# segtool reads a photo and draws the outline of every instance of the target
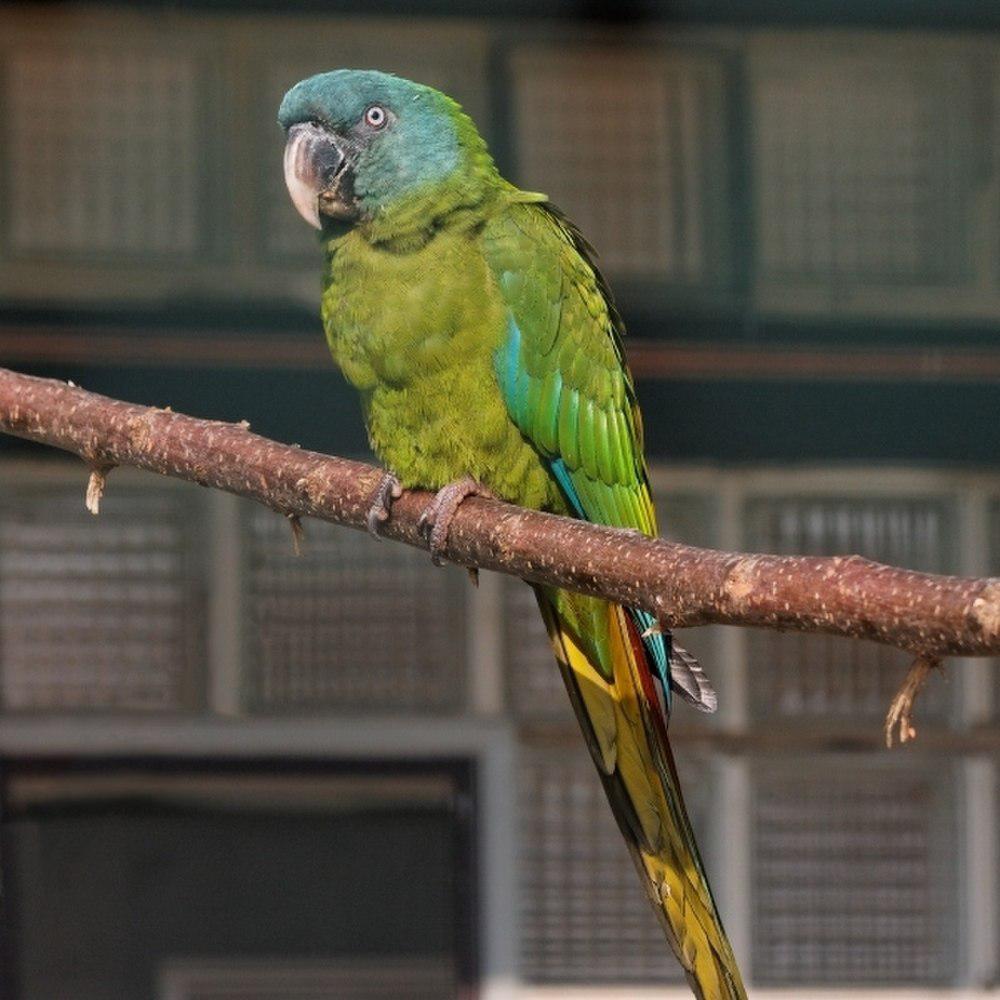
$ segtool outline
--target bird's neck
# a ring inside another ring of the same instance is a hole
[[[357,233],[372,245],[401,252],[418,249],[443,230],[474,228],[498,209],[509,186],[500,177],[490,159],[482,164],[475,164],[440,181],[426,184],[375,208],[355,226]],[[331,236],[341,235],[331,232]]]

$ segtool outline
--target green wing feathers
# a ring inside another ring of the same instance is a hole
[[[498,382],[511,419],[546,460],[573,513],[590,521],[656,534],[656,522],[643,455],[641,421],[622,349],[620,320],[583,237],[559,213],[533,199],[488,222],[483,234],[486,256],[507,310],[508,328],[494,359]],[[686,813],[666,733],[667,676],[663,637],[641,639],[635,614],[607,602],[550,588],[535,590],[567,690],[616,817],[668,939],[697,996],[711,1000],[739,1000],[747,995],[713,900]],[[662,683],[658,698],[654,670]]]
[[[654,535],[657,529],[643,455],[641,425],[632,382],[623,359],[619,319],[604,283],[589,261],[587,244],[571,224],[547,205],[514,204],[509,212],[490,220],[484,232],[485,252],[509,314],[509,329],[498,351],[496,370],[511,418],[545,457],[558,461],[567,481],[562,483],[581,517]]]

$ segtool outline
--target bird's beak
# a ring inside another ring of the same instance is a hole
[[[293,203],[302,217],[317,230],[322,228],[321,215],[346,222],[355,219],[358,211],[353,190],[353,174],[347,153],[335,136],[316,123],[300,123],[288,128],[284,159],[284,177]]]

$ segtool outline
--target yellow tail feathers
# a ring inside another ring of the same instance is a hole
[[[707,1000],[743,1000],[746,994],[735,958],[715,906],[688,819],[646,656],[635,626],[621,606],[538,587],[536,594],[567,689],[614,813],[672,949],[685,970],[695,996]],[[602,633],[596,637],[585,632],[596,628]]]

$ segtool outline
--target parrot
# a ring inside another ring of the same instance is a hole
[[[658,529],[643,450],[642,422],[623,346],[624,327],[594,250],[577,227],[543,194],[523,190],[502,177],[478,129],[458,103],[434,88],[375,70],[339,69],[310,77],[290,88],[281,103],[277,119],[285,134],[284,176],[292,204],[318,233],[323,253],[321,316],[332,359],[358,392],[369,442],[386,471],[373,496],[367,527],[377,535],[403,488],[435,492],[421,522],[436,562],[440,562],[451,518],[467,496],[478,494],[530,508],[655,536]],[[654,909],[696,998],[738,1000],[747,994],[695,841],[666,732],[675,693],[710,711],[716,696],[700,667],[648,613],[555,587],[535,586],[536,598],[564,683],[610,805]]]

